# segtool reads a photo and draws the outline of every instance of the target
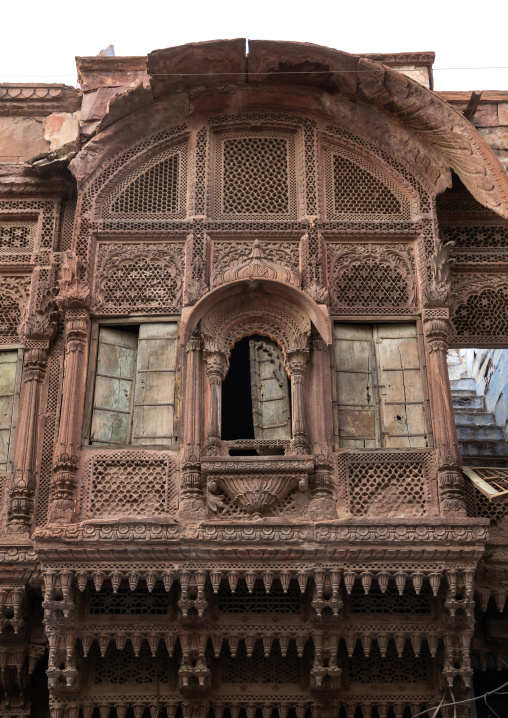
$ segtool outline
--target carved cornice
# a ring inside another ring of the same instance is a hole
[[[74,191],[75,183],[69,172],[63,171],[54,172],[49,176],[41,176],[31,167],[21,164],[13,164],[0,164],[0,197],[5,198],[9,195],[15,196],[22,195],[57,195],[66,197]]]
[[[66,84],[24,83],[1,83],[0,88],[0,115],[45,115],[55,112],[73,112],[79,109],[81,100],[81,91]]]

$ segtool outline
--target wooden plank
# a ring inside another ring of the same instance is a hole
[[[132,444],[157,445],[169,445],[173,444],[174,428],[175,388],[177,336],[178,328],[176,322],[142,324],[140,327],[136,373],[136,383],[134,400]]]
[[[11,445],[13,444],[15,422],[14,422],[17,404],[16,397],[17,379],[19,371],[18,351],[7,351],[5,352],[0,352],[0,472],[9,471],[11,467],[12,457]]]
[[[377,407],[375,365],[372,330],[372,326],[365,324],[336,324],[334,330],[337,397],[337,409],[339,432],[339,448],[370,448],[379,445],[379,437],[377,417]]]
[[[254,430],[255,439],[291,439],[290,413],[289,406],[289,387],[281,350],[276,343],[268,340],[250,340],[249,345],[251,393]]]
[[[424,407],[424,396],[420,365],[416,328],[415,324],[378,325],[374,331],[380,393],[382,430],[384,438],[383,444],[389,448],[402,448],[423,447],[427,446],[427,434]]]
[[[493,486],[485,479],[479,476],[474,467],[463,467],[463,473],[470,478],[476,488],[488,498],[491,502],[495,503],[504,500],[508,497],[508,490],[500,491]]]
[[[99,342],[93,408],[90,439],[92,444],[123,444],[129,442],[131,419],[133,387],[135,370],[138,338],[136,333],[128,332],[101,326],[99,333]]]

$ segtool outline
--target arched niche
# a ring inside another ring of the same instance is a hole
[[[197,375],[195,363],[202,360],[194,349],[198,341],[208,380],[208,397],[206,439],[206,450],[209,455],[221,455],[221,383],[227,374],[229,357],[234,344],[243,338],[252,335],[266,336],[279,345],[283,355],[285,368],[291,380],[292,436],[292,452],[306,455],[309,451],[309,437],[306,424],[305,397],[308,390],[305,385],[309,375],[308,366],[316,339],[324,347],[331,344],[331,330],[326,308],[319,305],[297,288],[272,280],[252,279],[248,281],[233,282],[214,291],[205,297],[182,319],[181,340],[185,346],[188,359],[186,412],[190,416],[200,412],[199,399],[200,390],[192,378]],[[323,376],[323,396],[328,391]],[[197,443],[195,438],[186,443]]]

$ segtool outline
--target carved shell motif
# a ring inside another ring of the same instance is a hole
[[[236,266],[228,268],[224,270],[220,270],[213,275],[211,282],[213,287],[223,284],[239,280],[256,278],[269,279],[280,281],[294,285],[299,287],[299,278],[288,268],[280,265],[266,258],[261,243],[256,239],[250,255],[248,259]]]

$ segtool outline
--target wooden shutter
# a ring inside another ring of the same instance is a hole
[[[99,342],[90,438],[92,444],[124,444],[129,442],[131,423],[132,402],[138,338],[136,333],[101,327],[99,333]]]
[[[374,345],[372,324],[336,324],[334,329],[338,416],[339,444],[340,448],[374,448],[380,446],[378,419]]]
[[[12,471],[14,443],[22,368],[22,351],[6,351],[0,353],[0,472]]]
[[[172,445],[174,437],[174,422],[177,322],[169,323],[154,323],[140,325],[134,404],[132,443],[150,445]]]
[[[250,340],[249,345],[251,389],[254,432],[255,439],[287,439],[291,437],[288,384],[287,375],[284,368],[282,352],[274,342],[257,340]]]
[[[374,334],[380,393],[381,418],[383,437],[383,445],[387,448],[424,447],[428,446],[424,404],[424,395],[417,336],[416,325],[408,323],[380,324],[374,327]]]

